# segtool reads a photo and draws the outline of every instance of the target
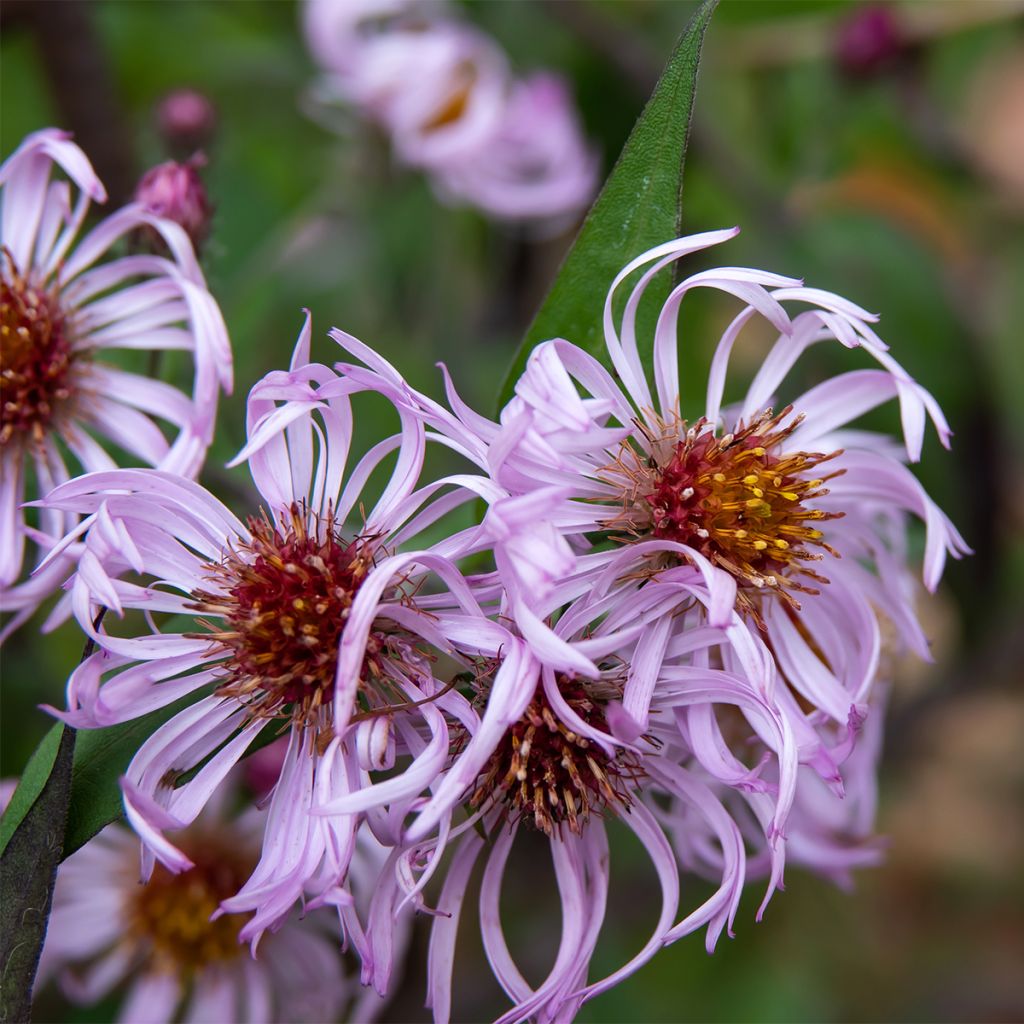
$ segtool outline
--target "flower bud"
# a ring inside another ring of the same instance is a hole
[[[169,151],[178,155],[186,155],[209,145],[216,129],[217,117],[214,106],[205,95],[193,89],[180,89],[167,94],[158,105],[156,115],[158,130]]]
[[[197,251],[208,233],[213,211],[198,171],[205,161],[200,154],[183,163],[168,161],[150,169],[141,179],[135,191],[135,199],[147,207],[152,213],[177,223],[185,230]]]
[[[835,59],[841,70],[851,78],[868,78],[893,65],[905,53],[906,43],[896,17],[887,6],[864,5],[856,8],[840,25],[835,42]]]

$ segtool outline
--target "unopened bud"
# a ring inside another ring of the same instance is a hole
[[[906,41],[895,15],[887,6],[865,5],[857,8],[840,23],[835,44],[835,58],[841,70],[851,77],[866,78],[875,75],[896,63],[906,53]]]
[[[183,156],[210,145],[216,129],[217,117],[214,106],[206,96],[192,89],[180,89],[167,94],[158,105],[156,115],[158,129],[169,151],[176,155]]]
[[[197,156],[184,163],[170,161],[160,164],[146,172],[136,188],[135,199],[154,214],[179,224],[188,235],[197,251],[208,234],[213,211],[198,171],[205,161],[201,156]]]

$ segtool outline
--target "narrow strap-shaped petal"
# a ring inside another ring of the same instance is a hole
[[[451,1010],[452,976],[455,958],[455,949],[462,906],[467,891],[469,878],[484,843],[476,833],[470,831],[462,839],[450,865],[437,905],[437,913],[432,922],[427,967],[427,989],[426,1006],[432,1010],[435,1024],[448,1024]]]
[[[661,906],[657,923],[643,948],[623,966],[603,979],[586,987],[579,993],[586,1001],[613,987],[641,967],[662,947],[670,930],[678,907],[679,895],[679,878],[675,860],[667,840],[650,811],[638,800],[620,820],[630,828],[643,845],[657,874],[661,890]]]
[[[440,820],[471,787],[489,758],[503,739],[509,727],[520,719],[534,695],[538,679],[538,667],[521,641],[512,640],[494,679],[479,727],[445,774],[440,785],[406,831],[406,841],[415,843],[424,840]]]
[[[740,268],[719,268],[692,275],[674,288],[660,311],[656,325],[653,352],[654,375],[662,419],[670,421],[673,415],[679,415],[678,322],[681,303],[690,290],[697,287],[709,287],[732,294],[744,301],[785,334],[792,328],[789,319],[782,306],[764,286],[781,283],[791,283],[791,279],[782,278],[777,275]]]
[[[479,906],[480,930],[486,956],[499,983],[511,999],[518,1004],[525,1002],[533,992],[516,965],[508,948],[501,922],[500,902],[502,885],[509,855],[519,827],[517,822],[508,827],[499,829],[490,848],[480,889]]]

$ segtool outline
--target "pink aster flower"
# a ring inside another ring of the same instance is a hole
[[[408,15],[417,7],[432,14],[442,8],[441,4],[425,4],[412,0],[350,0],[340,3],[329,0],[307,0],[302,9],[303,29],[310,52],[322,68],[339,79],[336,84],[346,88],[347,98],[359,99],[351,90],[356,88],[355,74],[368,46],[376,39],[398,28],[413,27],[417,22],[408,23]]]
[[[311,49],[327,72],[326,89],[352,104],[386,129],[400,157],[409,165],[434,168],[473,150],[493,135],[504,106],[509,74],[503,54],[486,35],[455,21],[416,17],[416,13],[429,14],[427,5],[399,3],[341,4],[315,0],[305,6],[306,32]]]
[[[108,470],[125,461],[191,477],[198,472],[211,439],[219,389],[231,387],[231,353],[221,313],[207,289],[189,241],[180,227],[135,204],[119,210],[79,238],[91,200],[105,201],[105,193],[85,155],[64,132],[50,129],[30,134],[0,169],[2,192],[2,400],[0,404],[0,587],[4,610],[15,613],[5,632],[13,630],[67,577],[71,562],[64,558],[27,580],[25,568],[39,559],[25,550],[36,546],[41,556],[76,523],[74,516],[54,508],[42,511],[37,522],[27,522],[21,503],[31,496],[29,480],[39,495],[81,472]],[[185,350],[193,363],[192,394],[118,366],[106,356],[118,350],[155,352]],[[166,244],[167,256],[125,255],[104,259],[118,242],[142,228],[157,233]],[[70,180],[52,179],[55,164]]]
[[[288,730],[288,746],[270,800],[262,856],[245,884],[221,903],[230,912],[254,911],[241,936],[254,939],[280,919],[298,898],[349,906],[345,880],[361,816],[372,811],[398,828],[408,807],[444,768],[449,752],[448,715],[457,721],[469,715],[468,701],[433,673],[439,651],[464,659],[494,651],[507,632],[489,621],[452,563],[458,550],[398,551],[452,506],[433,500],[439,485],[418,486],[424,455],[423,422],[398,389],[309,363],[310,325],[308,316],[288,371],[271,373],[253,388],[248,401],[248,442],[237,461],[246,460],[264,504],[244,523],[201,486],[156,470],[93,473],[56,488],[45,505],[88,516],[89,533],[71,593],[75,615],[100,648],[71,675],[63,720],[85,729],[125,721],[188,697],[193,700],[143,743],[122,780],[127,815],[149,852],[173,872],[188,870],[192,858],[167,835],[190,825],[231,768],[266,728]],[[353,419],[351,398],[369,388],[394,404],[401,432],[377,444],[352,466],[349,459]],[[98,630],[92,624],[99,608],[142,611],[152,632],[139,636],[115,636],[111,614]],[[418,593],[427,582],[440,585],[440,592]],[[119,578],[130,570],[141,583]]]
[[[542,72],[519,82],[511,77],[505,56],[491,39],[467,25],[441,16],[439,5],[398,0],[372,0],[344,5],[328,0],[309,0],[304,9],[305,30],[310,50],[324,71],[320,98],[348,102],[385,129],[401,161],[429,172],[442,199],[471,204],[497,219],[546,222],[550,227],[563,227],[565,219],[576,216],[590,201],[597,183],[597,157],[586,142],[567,87],[559,77]]]
[[[604,306],[605,341],[618,381],[596,359],[567,341],[553,340],[536,348],[498,424],[477,416],[450,391],[457,429],[478,438],[460,449],[511,497],[549,488],[546,517],[595,574],[614,562],[622,574],[655,576],[667,567],[698,555],[735,582],[737,608],[767,639],[787,684],[776,697],[809,737],[822,722],[831,722],[838,742],[862,716],[877,673],[880,642],[879,611],[895,623],[906,645],[926,658],[928,649],[908,595],[905,540],[909,517],[925,524],[924,583],[936,587],[948,553],[958,557],[968,548],[904,463],[919,458],[927,418],[945,445],[951,433],[935,400],[895,361],[869,324],[875,318],[840,297],[771,273],[743,268],[705,269],[675,286],[658,319],[653,341],[653,382],[640,362],[636,309],[652,276],[686,254],[726,241],[736,233],[722,230],[666,243],[630,262],[616,277]],[[705,405],[698,418],[685,419],[680,406],[677,331],[680,305],[694,288],[710,288],[736,296],[743,304],[718,343],[710,367]],[[778,338],[741,400],[726,407],[723,400],[730,351],[746,325],[758,316],[775,328]],[[793,396],[785,390],[788,375],[806,349],[827,340],[864,354],[870,367],[851,370]],[[889,437],[849,426],[865,413],[893,399],[900,403],[905,458]],[[611,310],[623,281],[640,271],[618,324]]]
[[[318,1022],[338,1019],[342,1014],[361,1021],[374,1019],[387,1003],[373,991],[360,986],[353,966],[342,957],[329,909],[288,915],[252,956],[240,938],[246,915],[217,913],[220,902],[242,884],[259,857],[261,814],[255,809],[232,821],[223,801],[211,808],[180,838],[193,866],[177,874],[159,865],[144,884],[139,883],[138,839],[127,828],[111,824],[59,868],[38,983],[55,978],[68,999],[89,1006],[115,992],[124,992],[117,1019],[130,1024],[177,1021]],[[371,859],[353,872],[362,903],[369,897],[383,852],[369,836],[363,836],[360,851]],[[400,945],[407,929],[401,921],[395,924]]]
[[[451,765],[391,855],[399,870],[382,872],[369,915],[383,919],[410,901],[423,906],[422,887],[437,870],[446,845],[455,846],[434,912],[428,973],[428,1001],[438,1022],[450,1019],[455,945],[468,880],[481,856],[484,862],[479,912],[486,955],[513,1005],[500,1022],[571,1020],[580,1006],[632,974],[666,944],[706,925],[709,951],[732,923],[745,879],[745,838],[712,785],[756,791],[775,811],[760,842],[773,850],[770,894],[780,880],[784,856],[782,834],[796,782],[797,748],[787,722],[765,693],[771,686],[706,665],[745,662],[755,678],[771,671],[769,657],[752,636],[745,645],[730,631],[688,627],[689,604],[712,601],[698,571],[679,567],[645,587],[583,595],[570,603],[554,628],[564,641],[598,664],[590,675],[564,673],[547,666],[530,668],[530,645],[511,643],[492,669],[477,676],[480,722],[454,732]],[[545,837],[559,894],[561,941],[545,978],[538,984],[528,984],[509,947],[500,912],[505,866],[532,831]],[[610,877],[609,829],[622,826],[632,832],[644,848],[660,889],[651,936],[629,960],[605,978],[590,978],[590,963],[604,925]],[[716,890],[707,900],[680,913],[679,861],[663,817],[675,828],[685,818],[685,835],[708,856],[717,851]],[[713,723],[715,706],[730,706],[771,753],[747,767],[729,753]],[[615,735],[613,723],[649,678],[671,679],[672,691],[659,696],[645,733],[628,742]],[[687,724],[687,764],[681,764],[679,715]],[[681,628],[669,642],[668,623],[681,616]],[[674,809],[671,819],[660,808],[664,803]]]
[[[716,600],[700,568],[688,564],[666,569],[650,580],[622,578],[613,563],[600,577],[570,576],[554,592],[563,609],[551,633],[597,670],[574,672],[532,664],[535,651],[552,657],[551,644],[512,642],[476,677],[480,718],[454,730],[451,765],[409,825],[376,889],[370,919],[381,923],[410,902],[424,907],[423,887],[438,872],[446,846],[455,847],[434,913],[427,999],[438,1022],[450,1019],[455,945],[469,876],[484,859],[479,915],[486,954],[513,1005],[500,1021],[571,1020],[582,1003],[625,979],[664,946],[706,925],[709,953],[725,929],[731,934],[745,880],[763,873],[769,877],[758,919],[782,881],[786,862],[806,866],[846,883],[850,869],[878,862],[879,846],[872,839],[874,778],[881,716],[872,715],[868,741],[842,751],[825,745],[808,729],[797,730],[775,698],[780,686],[771,653],[734,611],[721,628],[708,625]],[[561,944],[540,985],[527,984],[505,934],[499,909],[506,864],[533,831],[545,835],[561,903]],[[609,883],[608,829],[627,827],[641,841],[662,890],[652,935],[635,955],[607,978],[590,978],[590,962],[603,926]],[[680,909],[680,870],[713,880],[716,892],[700,906]],[[835,774],[823,782],[816,764],[827,760]],[[641,717],[645,724],[639,735],[631,724]]]
[[[391,35],[377,45],[373,64],[364,65],[364,71],[375,92],[387,94],[377,106],[377,116],[390,137],[399,158],[407,164],[433,172],[467,159],[493,138],[501,123],[508,86],[508,71],[504,56],[489,38],[465,25],[443,22],[420,31]],[[402,69],[402,87],[380,86],[397,67]],[[413,82],[406,77],[410,61],[418,67],[420,74]]]

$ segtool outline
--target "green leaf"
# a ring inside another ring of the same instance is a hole
[[[188,706],[195,698],[190,696],[138,719],[103,729],[79,731],[72,781],[72,789],[65,841],[65,858],[76,851],[108,824],[123,817],[123,802],[119,782],[133,756],[155,730]],[[268,728],[251,742],[242,758],[246,757],[280,737],[277,729]],[[181,779],[186,780],[200,770],[198,766]]]
[[[631,133],[603,189],[591,209],[551,289],[522,342],[500,395],[502,405],[511,397],[517,380],[534,346],[552,338],[566,338],[608,364],[603,340],[602,315],[606,294],[615,276],[629,261],[655,245],[681,234],[681,199],[683,171],[703,37],[718,0],[705,0],[683,33],[651,97]],[[650,284],[645,299],[651,308],[660,307],[671,286],[670,275],[664,274]]]
[[[27,1020],[32,985],[45,931],[57,866],[107,825],[124,815],[119,779],[145,738],[189,703],[187,698],[134,721],[102,729],[77,731],[58,723],[46,735],[30,759],[0,824],[0,962],[3,972],[0,988],[0,1020]]]
[[[82,730],[77,733],[70,783],[70,804],[65,814],[66,822],[61,860],[71,855],[108,824],[123,817],[123,804],[119,781],[131,759],[148,737],[161,725],[189,705],[188,697],[133,721],[100,729]],[[48,778],[55,769],[55,760],[64,732],[66,727],[58,723],[45,736],[28,762],[13,796],[0,822],[0,854],[4,853],[9,843],[45,788]]]
[[[47,924],[57,868],[61,858],[71,789],[72,766],[75,748],[75,730],[58,725],[55,733],[56,747],[44,740],[44,750],[32,758],[26,768],[26,784],[21,803],[36,789],[36,794],[7,839],[0,861],[0,963],[2,970],[0,981],[0,1021],[29,1021],[32,988]]]
[[[123,804],[119,781],[132,758],[146,739],[160,726],[188,704],[188,698],[131,721],[101,729],[79,731],[72,778],[71,797],[64,847],[64,858],[71,855],[108,824],[123,816]]]
[[[17,787],[0,819],[0,856],[5,851],[12,836],[30,810],[43,789],[53,767],[61,740],[64,726],[58,723],[52,727],[39,744],[27,763],[21,776]]]

